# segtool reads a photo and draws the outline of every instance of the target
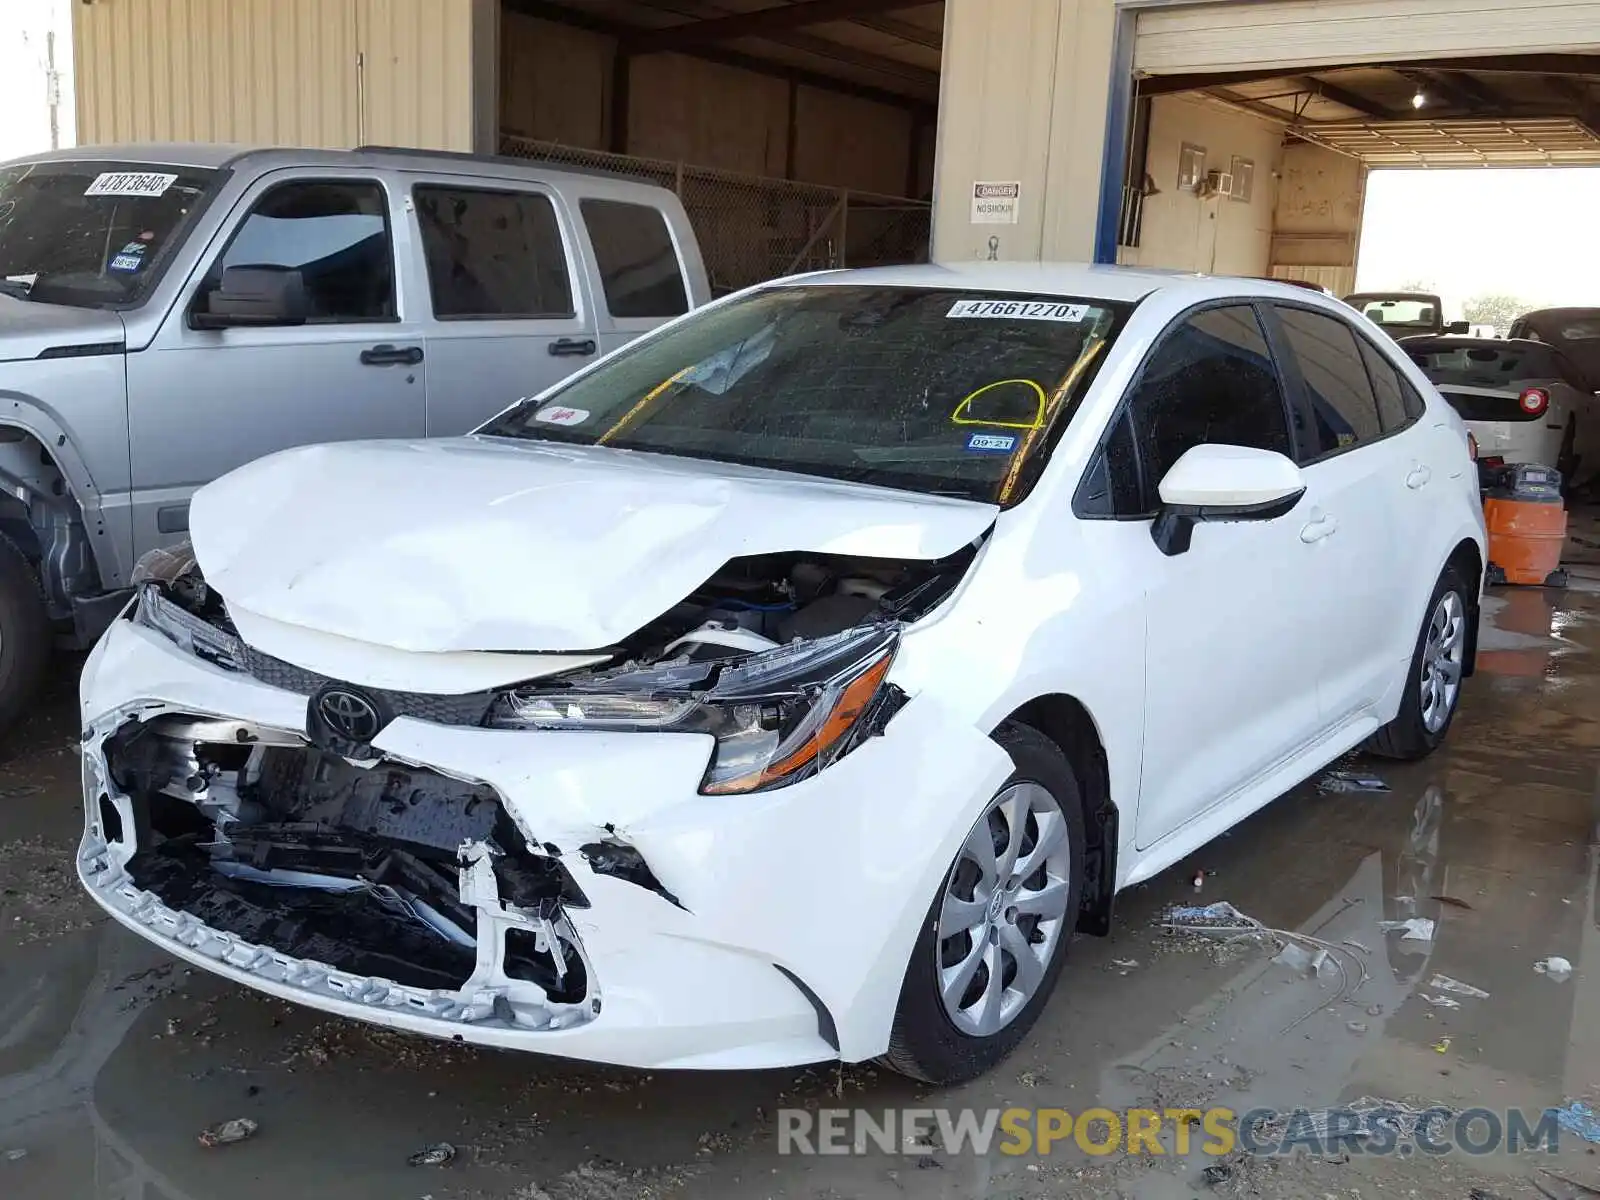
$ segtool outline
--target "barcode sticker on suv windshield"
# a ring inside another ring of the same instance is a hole
[[[1062,303],[1018,301],[977,300],[957,301],[947,315],[948,318],[973,318],[1039,320],[1072,323],[1081,322],[1087,314],[1088,306]]]
[[[175,174],[140,172],[106,172],[98,175],[84,192],[84,196],[125,196],[158,197],[164,194],[178,178]]]

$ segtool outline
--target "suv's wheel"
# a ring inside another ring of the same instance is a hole
[[[1079,786],[1068,760],[1053,743],[1028,726],[1005,725],[994,736],[1013,759],[1014,769],[974,824],[932,904],[905,975],[885,1064],[901,1073],[935,1084],[957,1083],[978,1076],[1005,1058],[1028,1032],[1056,983],[1076,924],[1081,891],[1084,832]]]
[[[10,727],[39,691],[51,653],[51,628],[36,572],[25,556],[10,539],[0,534],[0,732]]]
[[[1409,760],[1424,758],[1442,743],[1452,723],[1459,701],[1469,639],[1468,621],[1471,610],[1467,587],[1456,567],[1446,567],[1435,587],[1418,638],[1397,716],[1370,738],[1367,748],[1380,755]]]

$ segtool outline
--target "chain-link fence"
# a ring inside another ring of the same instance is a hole
[[[928,260],[931,206],[925,202],[769,178],[743,175],[676,162],[635,157],[506,135],[502,136],[501,153],[550,163],[597,169],[663,186],[675,192],[687,211],[702,249],[714,296],[766,280],[807,270],[900,264]]]

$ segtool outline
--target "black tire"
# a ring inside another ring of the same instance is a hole
[[[995,795],[1018,782],[1037,783],[1052,795],[1065,815],[1070,871],[1065,923],[1037,990],[1010,1022],[991,1036],[983,1037],[960,1031],[946,1010],[937,980],[938,924],[949,874],[943,876],[908,964],[886,1054],[880,1061],[892,1070],[927,1083],[948,1086],[978,1077],[1006,1058],[1026,1036],[1052,992],[1068,955],[1081,897],[1085,838],[1080,787],[1069,760],[1054,743],[1030,727],[1007,723],[994,734],[995,740],[1013,758],[1014,770]]]
[[[1423,668],[1426,639],[1433,615],[1442,598],[1453,590],[1460,599],[1468,621],[1475,617],[1473,597],[1459,570],[1447,565],[1431,594],[1425,609],[1407,674],[1399,710],[1394,718],[1369,739],[1365,747],[1371,753],[1389,758],[1411,761],[1426,757],[1441,745],[1447,736],[1459,706],[1462,689],[1458,687],[1455,697],[1443,723],[1437,731],[1429,731],[1424,720],[1419,686]],[[1466,634],[1470,646],[1470,627]]]
[[[4,535],[0,535],[0,732],[10,728],[39,693],[51,655],[52,631],[36,571],[18,547]]]

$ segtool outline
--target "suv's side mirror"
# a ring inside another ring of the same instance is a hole
[[[1444,332],[1449,335],[1463,335],[1471,333],[1471,324],[1466,321],[1455,321],[1447,324],[1444,329]]]
[[[1262,449],[1216,444],[1202,444],[1184,452],[1159,483],[1160,509],[1151,529],[1154,542],[1169,557],[1189,550],[1194,523],[1201,521],[1245,521],[1274,519],[1291,511],[1304,493],[1305,483],[1298,466],[1282,454]]]
[[[217,286],[198,293],[190,317],[191,326],[198,329],[220,329],[234,327],[296,326],[304,324],[309,314],[309,305],[302,275],[297,268],[278,266],[234,266],[226,268]]]

